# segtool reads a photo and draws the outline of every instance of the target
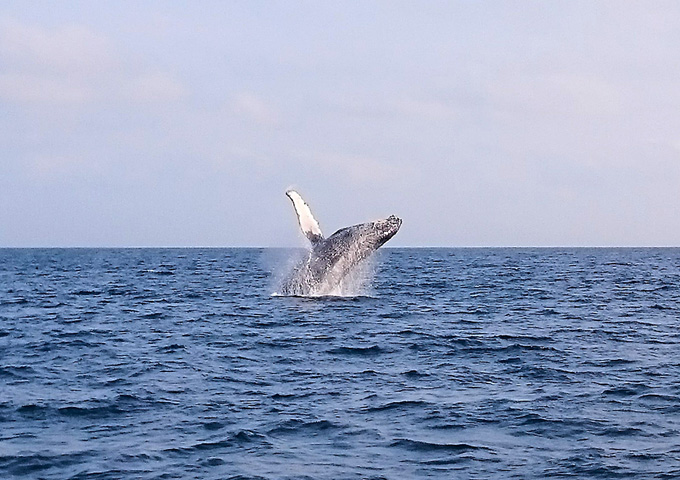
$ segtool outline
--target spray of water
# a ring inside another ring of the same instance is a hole
[[[363,260],[353,267],[344,275],[330,275],[322,282],[313,289],[314,295],[319,296],[335,296],[346,297],[371,296],[373,280],[376,269],[376,261],[372,254],[369,258]]]
[[[278,296],[282,295],[281,290],[286,280],[294,270],[296,266],[300,264],[309,253],[308,249],[300,248],[277,248],[273,249],[269,249],[263,264],[267,270],[271,272],[270,276],[269,289],[273,296]]]
[[[328,296],[347,297],[371,296],[373,279],[376,269],[376,256],[372,255],[361,260],[351,259],[351,265],[341,262],[335,265],[324,275],[320,278],[312,274],[309,268],[310,250],[296,250],[286,258],[279,261],[279,265],[274,271],[272,277],[272,291],[274,296],[287,295],[310,297],[324,297]]]

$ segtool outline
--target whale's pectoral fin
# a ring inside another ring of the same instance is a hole
[[[313,246],[324,239],[324,238],[318,223],[314,217],[308,205],[296,191],[292,190],[288,190],[286,194],[291,200],[297,215],[300,227],[302,231],[312,244]]]

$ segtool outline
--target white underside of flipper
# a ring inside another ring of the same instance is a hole
[[[297,215],[301,230],[313,245],[324,239],[322,232],[317,221],[314,217],[308,205],[296,191],[292,190],[288,190],[286,194],[291,200]]]

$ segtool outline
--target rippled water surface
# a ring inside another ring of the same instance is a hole
[[[680,478],[680,249],[385,249],[377,260],[372,288],[363,296],[347,298],[299,298],[271,296],[273,279],[290,251],[250,249],[0,249],[0,478],[90,479],[392,479],[415,478]]]

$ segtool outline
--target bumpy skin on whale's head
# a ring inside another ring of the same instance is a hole
[[[307,295],[320,293],[321,286],[327,288],[339,283],[355,266],[384,244],[396,234],[401,226],[403,220],[393,215],[388,218],[352,226],[341,229],[326,239],[322,237],[320,230],[312,243],[313,247],[307,256],[291,273],[284,283],[281,290],[284,295]],[[303,214],[311,216],[311,212],[305,202],[306,210]],[[294,204],[299,220],[301,216],[294,200]],[[293,192],[295,198],[299,197],[298,193]],[[305,231],[301,220],[301,228]],[[317,227],[319,223],[314,220]]]
[[[402,224],[402,220],[394,215],[390,215],[387,219],[372,222],[376,239],[377,249],[394,236],[398,231]]]
[[[394,215],[385,219],[347,227],[339,230],[325,240],[314,247],[312,253],[331,266],[342,260],[349,263],[347,267],[351,267],[368,256],[374,251],[383,245],[396,234],[401,225],[402,221]]]

